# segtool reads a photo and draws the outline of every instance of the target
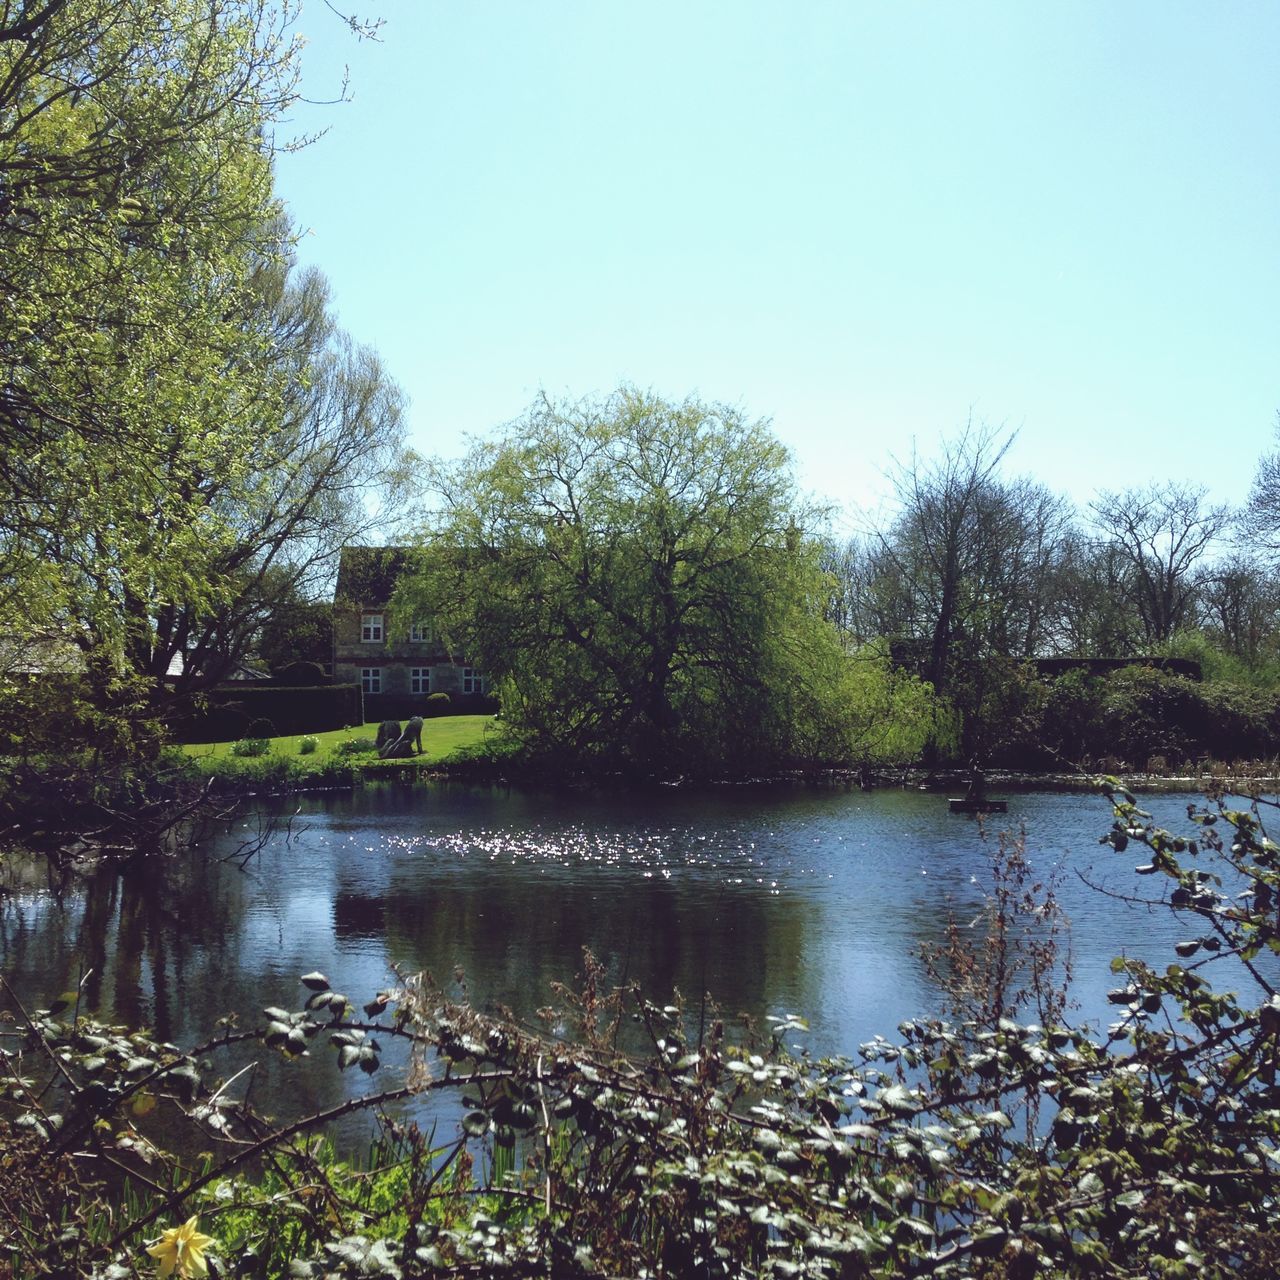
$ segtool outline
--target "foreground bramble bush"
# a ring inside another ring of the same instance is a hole
[[[1017,1022],[1017,998],[978,1004],[966,1022],[914,1021],[862,1048],[859,1060],[810,1058],[787,1048],[803,1025],[785,1018],[759,1039],[736,1037],[719,1021],[697,1039],[679,1003],[658,1007],[633,990],[608,991],[589,957],[581,985],[551,1017],[569,1028],[569,1042],[475,1012],[416,977],[357,1005],[319,973],[304,975],[298,1009],[267,1008],[253,1031],[229,1024],[207,1043],[184,1051],[135,1032],[98,1026],[64,1008],[17,1014],[3,1066],[10,1142],[0,1163],[5,1248],[18,1275],[136,1275],[145,1243],[198,1213],[222,1274],[282,1276],[874,1277],[1272,1277],[1280,1233],[1278,910],[1280,848],[1263,829],[1264,802],[1189,809],[1189,836],[1162,832],[1121,792],[1107,842],[1159,888],[1153,899],[1188,925],[1164,970],[1117,960],[1116,1022],[1103,1031]],[[239,1058],[270,1051],[378,1079],[385,1045],[396,1039],[413,1051],[407,1074],[324,1113],[274,1128],[245,1105]],[[412,1127],[387,1122],[376,1157],[357,1169],[314,1144],[331,1119],[361,1107],[378,1109],[435,1091],[450,1091],[463,1110],[456,1136],[435,1147]],[[190,1122],[214,1157],[196,1168],[151,1145],[149,1124],[162,1117]],[[620,1033],[642,1036],[645,1054],[619,1053]],[[1214,989],[1214,971],[1239,990]]]

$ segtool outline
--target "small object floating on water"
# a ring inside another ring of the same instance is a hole
[[[1007,801],[988,798],[985,794],[985,781],[984,772],[975,760],[971,766],[972,772],[967,791],[963,798],[950,798],[948,802],[950,812],[974,815],[981,814],[1007,812]]]
[[[1008,811],[1008,804],[1005,800],[981,798],[976,799],[964,798],[949,798],[948,803],[950,812],[955,813],[972,814],[1003,813]]]

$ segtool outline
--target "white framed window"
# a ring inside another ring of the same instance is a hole
[[[482,693],[483,677],[481,673],[470,667],[463,667],[462,672],[462,694]]]
[[[427,694],[431,693],[430,682],[430,668],[424,667],[410,667],[410,691],[414,694]]]
[[[365,643],[382,642],[384,638],[384,615],[380,613],[364,613],[361,617],[361,641]]]
[[[382,690],[382,668],[361,668],[361,686],[364,694],[380,694]]]
[[[431,625],[429,620],[421,620],[413,623],[410,628],[409,638],[410,642],[422,643],[431,641],[432,637]]]

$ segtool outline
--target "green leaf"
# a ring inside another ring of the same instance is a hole
[[[474,1110],[465,1114],[462,1119],[461,1124],[465,1133],[472,1137],[478,1138],[484,1136],[490,1129],[490,1118],[484,1111]]]
[[[914,1113],[917,1109],[917,1101],[905,1086],[898,1084],[894,1084],[880,1091],[876,1099],[886,1110],[901,1114],[907,1114]]]

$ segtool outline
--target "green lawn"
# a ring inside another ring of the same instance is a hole
[[[501,723],[492,715],[458,715],[426,719],[423,731],[423,754],[412,759],[428,764],[444,760],[459,748],[477,746],[502,731]],[[360,730],[343,729],[310,735],[318,740],[317,751],[307,756],[299,756],[300,734],[270,739],[269,756],[297,757],[317,764],[332,757],[338,744],[348,737],[364,737],[374,739],[379,722],[369,722]],[[209,744],[193,744],[184,746],[182,751],[197,759],[206,760],[231,756],[232,742]],[[377,761],[378,756],[372,753],[344,757],[354,763]]]

